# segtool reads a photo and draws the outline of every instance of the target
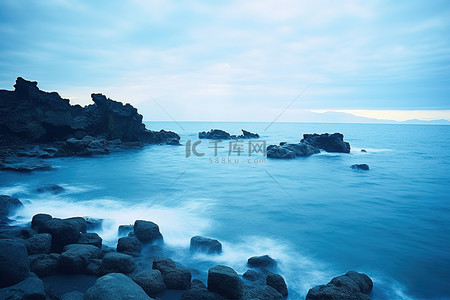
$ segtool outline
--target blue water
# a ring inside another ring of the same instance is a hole
[[[93,158],[61,158],[48,161],[58,167],[54,171],[25,174],[0,172],[0,193],[18,196],[26,206],[14,216],[18,223],[28,222],[35,213],[46,212],[56,217],[87,216],[107,219],[101,234],[106,244],[115,245],[118,224],[131,224],[136,219],[148,219],[159,224],[167,246],[172,249],[174,259],[185,265],[199,270],[197,277],[204,279],[208,268],[218,263],[230,265],[239,273],[245,273],[247,257],[268,254],[278,260],[280,273],[286,278],[291,299],[302,299],[312,286],[325,283],[335,276],[350,270],[365,272],[374,280],[373,299],[450,299],[450,126],[404,125],[276,123],[265,130],[269,123],[248,123],[148,122],[147,127],[154,130],[164,129],[173,130],[181,135],[183,146],[166,146],[152,145],[140,150],[123,151]],[[320,154],[292,160],[264,160],[260,153],[254,153],[249,158],[247,142],[242,145],[244,152],[239,157],[236,152],[228,156],[229,142],[220,143],[217,157],[206,139],[196,149],[206,155],[199,157],[192,154],[187,159],[185,143],[197,141],[197,132],[219,128],[238,135],[241,128],[258,133],[266,144],[299,141],[303,133],[342,132],[353,148],[350,154]],[[203,235],[219,239],[223,244],[224,254],[215,256],[191,255],[188,250],[189,240],[192,235]],[[32,189],[45,184],[58,184],[66,188],[66,192],[59,195],[37,195]],[[371,169],[368,173],[348,168],[354,163],[367,163]]]

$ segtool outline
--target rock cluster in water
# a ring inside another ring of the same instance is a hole
[[[180,291],[178,299],[187,300],[209,299],[213,300],[228,299],[277,299],[282,300],[288,296],[288,289],[284,278],[277,273],[277,262],[268,255],[250,257],[247,262],[249,268],[242,276],[229,266],[223,265],[212,266],[208,271],[206,283],[192,277],[197,271],[184,267],[165,255],[163,237],[157,224],[146,220],[136,220],[134,225],[122,225],[119,230],[121,236],[115,249],[103,245],[101,236],[91,230],[101,229],[102,220],[75,217],[63,219],[55,218],[47,214],[38,214],[32,217],[30,227],[12,227],[7,225],[7,217],[22,206],[20,200],[7,196],[0,196],[0,285],[0,299],[151,299],[163,296],[166,290]],[[370,299],[368,295],[372,289],[372,281],[366,275],[351,271],[343,275],[332,279],[328,284],[312,288],[305,299]],[[64,275],[80,281],[87,277],[91,283],[83,289],[76,289],[77,281],[66,283],[67,292],[62,295],[54,293],[46,280],[50,275]],[[214,255],[222,252],[222,244],[217,240],[200,236],[196,236],[191,238],[190,251]]]
[[[218,129],[211,129],[210,131],[206,132],[199,132],[199,139],[207,139],[220,140],[241,139],[256,139],[260,136],[256,133],[252,133],[243,129],[242,130],[242,134],[237,136],[238,135],[232,135],[225,131]]]
[[[326,133],[324,134],[304,134],[302,140],[297,144],[290,144],[283,142],[278,145],[269,145],[267,148],[267,157],[272,158],[289,159],[308,156],[319,153],[322,150],[329,152],[350,153],[350,144],[344,141],[341,133],[330,134]]]
[[[70,105],[69,100],[61,98],[58,93],[41,91],[37,86],[37,82],[32,82],[19,77],[16,82],[14,91],[0,90],[0,169],[20,171],[48,170],[52,167],[35,159],[63,156],[86,156],[109,153],[111,149],[118,147],[134,147],[146,144],[165,144],[178,145],[180,138],[176,133],[163,130],[158,132],[147,130],[142,122],[142,117],[133,106],[112,100],[101,94],[91,94],[94,104],[83,107],[76,105]]]

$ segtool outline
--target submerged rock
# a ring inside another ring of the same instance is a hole
[[[113,273],[100,277],[92,287],[87,290],[84,296],[84,300],[114,300],[137,299],[143,299],[141,300],[151,299],[145,292],[142,288],[131,279],[123,274],[116,273]]]
[[[341,133],[327,134],[329,133],[319,134],[314,133],[314,134],[303,134],[303,140],[316,147],[324,150],[328,152],[350,153],[350,144],[343,141],[343,136]]]
[[[23,207],[22,203],[19,199],[5,195],[0,195],[0,224],[5,223],[6,223],[10,220],[7,217],[12,214],[18,209]]]
[[[52,185],[48,185],[42,186],[40,187],[35,190],[37,193],[41,193],[50,192],[48,193],[58,194],[64,192],[65,189],[64,188],[60,186],[55,184],[50,184]]]
[[[191,238],[190,243],[190,250],[192,251],[196,251],[203,252],[211,254],[218,254],[222,252],[222,245],[218,240],[199,236],[195,236]]]
[[[230,299],[240,299],[243,294],[243,283],[241,279],[238,275],[232,268],[225,266],[221,265],[217,265],[217,266],[210,268],[208,272],[207,285],[209,290]]]
[[[334,278],[328,283],[329,284],[317,286],[309,290],[305,300],[319,300],[323,299],[338,300],[344,299],[353,300],[370,300],[368,294],[372,291],[373,283],[371,279],[365,274],[352,271],[350,271],[345,274]]]
[[[370,169],[368,165],[366,164],[355,164],[350,166],[351,169],[362,170],[366,171]]]

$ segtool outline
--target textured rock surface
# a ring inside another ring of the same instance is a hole
[[[232,268],[225,266],[221,265],[217,265],[217,266],[210,268],[208,272],[207,285],[209,290],[230,299],[238,299],[242,297],[243,293],[243,283],[236,272]]]
[[[145,292],[142,288],[131,279],[123,274],[116,273],[112,273],[99,278],[94,285],[85,292],[84,300],[127,300],[132,299],[141,300],[151,299]]]
[[[203,252],[211,254],[218,254],[222,252],[222,245],[218,240],[199,236],[195,236],[191,238],[190,243],[190,250],[195,252],[196,251]]]
[[[322,149],[328,152],[350,153],[350,145],[348,142],[344,142],[343,138],[344,136],[340,133],[336,133],[330,134],[326,133],[322,134],[317,134],[304,134],[302,139],[310,144],[316,146],[317,148]]]
[[[28,258],[27,249],[23,243],[17,240],[9,239],[0,240],[0,288],[7,287],[18,283],[23,280],[28,276],[29,272],[29,262]]]
[[[138,239],[143,243],[148,243],[160,241],[163,239],[162,235],[159,230],[159,226],[153,222],[141,220],[136,220],[134,226],[134,233],[137,239]]]

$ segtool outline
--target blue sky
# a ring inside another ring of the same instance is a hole
[[[379,118],[406,119],[410,116],[426,119],[450,118],[450,1],[301,1],[289,0],[267,1],[157,1],[149,0],[113,1],[83,1],[49,0],[44,1],[0,0],[0,89],[11,89],[17,75],[38,82],[41,89],[58,92],[73,103],[89,104],[91,92],[102,92],[110,98],[134,104],[147,120],[171,120],[166,112],[178,120],[270,121],[289,106],[279,121],[302,121],[306,112],[340,111]]]

